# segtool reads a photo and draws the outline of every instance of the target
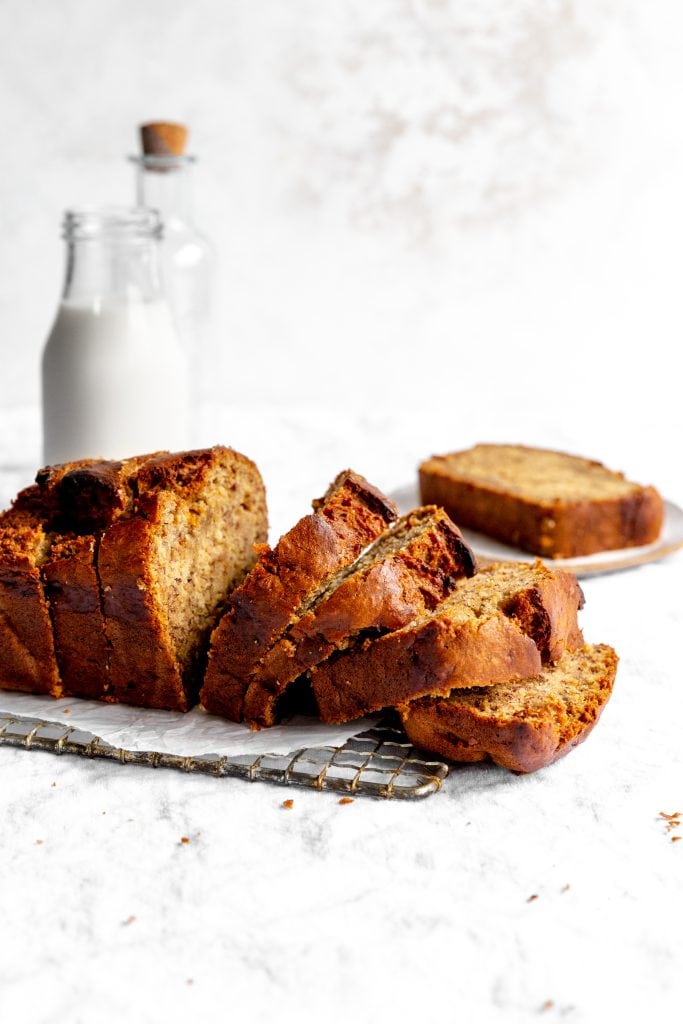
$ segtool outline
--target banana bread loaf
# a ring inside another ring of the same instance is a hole
[[[474,529],[506,543],[548,558],[568,558],[592,554],[600,551],[648,544],[656,540],[661,530],[663,518],[663,503],[658,491],[626,480],[622,474],[610,471],[598,462],[550,450],[508,445],[478,445],[471,449],[429,459],[419,467],[421,501],[442,505],[459,526]]]
[[[402,518],[367,550],[356,563],[342,571],[290,627],[266,655],[260,667],[253,674],[245,697],[244,718],[263,726],[273,725],[277,719],[278,703],[289,686],[299,676],[337,650],[346,649],[360,636],[393,631],[405,625],[426,609],[432,609],[451,592],[458,578],[474,575],[475,567],[474,557],[457,529],[441,509],[430,506],[415,510]]]
[[[355,561],[366,546],[377,538],[397,516],[394,504],[359,475],[348,470],[340,473],[323,497],[313,503],[314,512],[302,519],[282,537],[274,549],[265,548],[244,582],[231,595],[228,611],[212,634],[207,669],[199,700],[207,711],[238,721],[242,720],[244,700],[250,677],[286,628],[306,611],[344,568]]]
[[[575,576],[564,572],[552,572],[540,563],[498,563],[456,583],[453,593],[433,611],[422,614],[405,627],[374,640],[365,640],[311,670],[312,687],[322,720],[339,723],[382,708],[393,707],[423,696],[447,696],[453,688],[487,685],[537,675],[544,662],[557,662],[566,648],[576,648],[584,643],[576,618],[584,599]]]
[[[586,739],[597,722],[612,692],[618,660],[612,648],[605,645],[588,646],[565,652],[555,666],[548,666],[533,678],[464,690],[454,690],[449,697],[441,699],[424,698],[401,707],[401,716],[408,737],[418,747],[457,762],[471,762],[489,759],[516,772],[533,772],[557,760]]]

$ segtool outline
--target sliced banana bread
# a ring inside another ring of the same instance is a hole
[[[623,474],[611,471],[598,462],[550,450],[508,445],[478,445],[471,449],[429,459],[419,467],[421,501],[442,505],[457,523],[533,553],[552,558],[567,558],[651,543],[660,535],[663,519],[663,502],[657,490],[625,480]]]
[[[458,530],[442,509],[429,506],[418,509],[403,517],[365,552],[357,562],[342,571],[290,627],[266,655],[261,665],[252,676],[245,698],[244,718],[264,726],[273,725],[277,719],[278,703],[290,684],[299,676],[338,650],[347,649],[360,635],[376,635],[401,628],[426,609],[432,609],[451,592],[457,579],[474,574],[475,559]]]
[[[239,582],[256,560],[255,547],[266,540],[267,524],[264,487],[258,470],[252,461],[228,448],[218,447],[177,454],[162,453],[147,460],[131,475],[130,484],[135,497],[131,511],[107,526],[100,541],[97,562],[102,590],[109,657],[108,699],[149,707],[186,710],[196,698],[204,650],[230,589]]]
[[[394,504],[361,476],[347,470],[338,476],[323,497],[313,503],[314,512],[302,519],[282,537],[274,549],[265,548],[245,581],[231,596],[228,610],[211,637],[208,666],[199,700],[207,711],[238,721],[242,720],[244,700],[250,677],[286,628],[305,613],[346,567],[397,518]]]
[[[68,532],[53,542],[49,555],[42,569],[53,623],[56,651],[63,693],[90,699],[100,699],[107,694],[109,687],[109,646],[107,642],[101,588],[97,568],[97,557],[101,536],[105,527],[131,510],[134,498],[131,480],[136,470],[153,456],[145,455],[121,461],[87,460],[69,467],[47,467],[38,473],[37,478],[46,506],[50,506],[55,524]]]
[[[453,688],[493,684],[538,674],[544,662],[556,662],[565,649],[580,646],[584,641],[576,617],[584,598],[575,576],[564,572],[553,572],[540,563],[498,563],[482,570],[471,578],[458,581],[452,594],[433,611],[422,614],[405,627],[374,640],[363,640],[348,651],[332,657],[311,671],[312,687],[323,721],[341,722],[387,707],[392,707],[423,696],[448,695]]]
[[[438,699],[425,698],[403,706],[400,713],[408,736],[417,747],[457,762],[491,760],[516,772],[533,772],[555,761],[586,739],[597,722],[611,694],[616,672],[618,659],[612,648],[605,645],[588,646],[565,652],[555,666],[548,666],[533,678],[464,690],[454,690],[449,697]]]
[[[12,507],[0,516],[0,688],[61,696],[61,688],[48,605],[43,589],[41,567],[49,556],[52,537],[46,524],[40,489],[34,485],[19,494]]]

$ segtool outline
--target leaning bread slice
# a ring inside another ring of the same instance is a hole
[[[453,691],[449,697],[441,699],[426,698],[406,705],[400,709],[404,727],[410,740],[418,747],[457,762],[471,762],[489,759],[513,771],[526,773],[535,771],[557,760],[586,739],[597,722],[611,694],[616,672],[618,659],[612,648],[605,645],[588,645],[580,649],[566,652],[555,666],[548,666],[533,678],[466,690]]]
[[[364,553],[358,561],[341,573],[291,626],[269,652],[253,676],[245,697],[244,718],[263,726],[273,725],[278,718],[278,705],[288,687],[302,674],[337,651],[345,649],[362,635],[378,635],[401,628],[423,611],[436,607],[453,589],[458,578],[474,575],[475,557],[444,510],[429,506],[415,510],[402,518]]]
[[[576,578],[567,572],[554,572],[539,563],[497,563],[456,584],[453,594],[433,611],[425,613],[401,629],[374,640],[361,642],[350,650],[331,658],[311,671],[312,686],[322,720],[339,723],[382,708],[393,707],[422,696],[447,695],[453,688],[487,685],[538,674],[544,662],[556,662],[565,649],[580,646],[583,642],[576,615],[584,600]]]
[[[242,585],[233,592],[227,612],[212,635],[208,666],[199,700],[207,711],[238,721],[243,718],[244,700],[250,677],[286,628],[302,615],[333,582],[398,516],[394,504],[361,476],[347,470],[338,476],[323,497],[313,503],[314,512],[306,516],[281,538],[275,548],[263,550],[256,564]]]
[[[656,540],[661,530],[663,518],[663,501],[655,489],[626,480],[623,474],[611,471],[598,462],[559,452],[522,446],[481,444],[471,449],[429,459],[419,467],[421,501],[441,504],[460,526],[473,529],[530,552],[552,558],[566,558],[589,555],[601,551],[648,544]]]
[[[46,520],[39,488],[34,485],[19,494],[13,506],[0,516],[0,688],[61,696],[61,688],[48,605],[43,588],[41,569],[49,555],[52,539]]]
[[[144,462],[130,478],[135,498],[131,511],[109,525],[100,540],[97,563],[102,590],[109,658],[108,699],[148,707],[185,711],[196,698],[202,653],[231,587],[241,580],[255,560],[254,546],[264,542],[267,530],[265,494],[259,471],[251,461],[229,448],[216,448],[176,454],[160,454]]]

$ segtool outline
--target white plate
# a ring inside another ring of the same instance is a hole
[[[649,545],[601,552],[593,555],[559,559],[540,559],[550,567],[567,569],[581,576],[600,574],[629,568],[660,559],[683,547],[683,510],[671,502],[665,501],[665,513],[662,531],[657,541]],[[516,547],[508,546],[485,535],[463,528],[463,536],[476,555],[480,565],[485,565],[495,561],[529,561],[537,557]],[[397,489],[390,494],[402,515],[421,504],[418,484],[410,484]]]

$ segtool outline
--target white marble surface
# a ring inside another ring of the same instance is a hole
[[[439,793],[420,803],[389,803],[360,797],[343,806],[333,794],[194,777],[0,748],[1,971],[0,1017],[40,1024],[61,1019],[88,1024],[121,1016],[138,1021],[199,1019],[220,1012],[256,1022],[326,1018],[494,1021],[656,1019],[674,1009],[683,995],[680,926],[683,843],[676,843],[659,813],[683,810],[680,728],[683,700],[677,664],[683,618],[680,599],[682,555],[656,564],[584,581],[586,639],[612,643],[622,656],[614,696],[592,738],[559,764],[526,779],[489,765],[454,769]],[[403,435],[396,419],[368,433],[364,419],[335,420],[334,435],[315,430],[318,414],[292,422],[264,411],[273,435],[292,433],[306,457],[297,486],[289,462],[269,462],[266,481],[283,529],[339,466],[362,456],[384,487],[406,479],[412,457],[395,453]],[[453,441],[437,417],[423,423],[415,439],[423,454]],[[539,422],[537,435],[557,444],[565,438],[562,431]],[[645,452],[620,453],[638,465]]]
[[[133,185],[126,163],[137,121],[161,116],[188,120],[198,154],[197,213],[220,252],[220,274],[205,390],[203,441],[233,444],[257,460],[267,482],[274,536],[294,521],[341,467],[351,465],[388,491],[409,482],[423,456],[485,440],[549,444],[601,458],[682,504],[680,375],[683,176],[681,9],[676,0],[570,0],[511,4],[505,0],[351,0],[106,2],[1,0],[0,5],[0,125],[5,144],[0,193],[0,460],[16,467],[0,481],[3,501],[30,476],[39,457],[38,359],[57,301],[64,261],[57,226],[65,205],[130,200]],[[438,795],[412,805],[359,799],[343,807],[333,795],[177,775],[0,748],[0,1019],[37,1024],[210,1019],[506,1022],[674,1019],[683,1003],[681,844],[658,814],[683,810],[680,659],[682,555],[661,563],[586,581],[585,636],[613,644],[622,656],[614,697],[593,737],[567,759],[528,779],[481,765],[454,771]]]

